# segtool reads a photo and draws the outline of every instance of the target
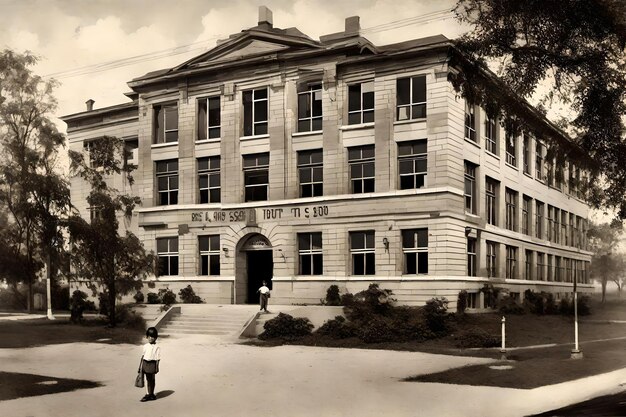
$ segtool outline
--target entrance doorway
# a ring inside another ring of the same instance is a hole
[[[247,296],[246,303],[251,304],[259,304],[259,295],[257,291],[262,285],[262,281],[266,281],[267,285],[270,290],[272,289],[273,263],[272,250],[250,250],[246,252],[247,262]]]

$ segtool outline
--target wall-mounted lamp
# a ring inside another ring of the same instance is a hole
[[[229,249],[225,247],[222,248],[222,249],[226,257],[228,257],[229,253]]]
[[[277,249],[278,252],[281,256],[284,262],[285,260],[286,262],[286,257],[282,250],[283,249]]]
[[[389,241],[385,236],[382,241],[386,251],[390,250],[389,249]]]

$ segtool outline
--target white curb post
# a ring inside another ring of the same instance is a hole
[[[50,255],[48,252],[47,257],[46,272],[46,276],[47,308],[47,318],[50,320],[56,320],[52,312],[52,308],[51,287],[51,264]]]
[[[574,277],[573,293],[574,299],[574,348],[571,352],[571,359],[583,359],[583,353],[579,349],[578,326],[577,302],[577,277]]]
[[[506,360],[506,320],[504,316],[502,316],[501,325],[501,346],[500,353],[502,354],[501,358],[502,360]]]

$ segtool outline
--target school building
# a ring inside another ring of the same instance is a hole
[[[461,71],[454,42],[440,35],[379,47],[360,35],[359,17],[347,17],[344,31],[312,39],[295,28],[274,28],[270,9],[259,7],[258,25],[230,36],[211,50],[177,66],[131,79],[127,103],[95,110],[89,100],[87,111],[62,117],[67,124],[70,149],[87,152],[89,142],[106,135],[122,138],[130,152],[125,163],[136,165],[134,185],[112,177],[117,188],[141,197],[142,203],[126,226],[158,257],[158,270],[143,293],[167,287],[176,292],[189,284],[207,303],[254,303],[261,280],[268,280],[274,304],[319,303],[330,284],[354,293],[374,282],[393,291],[400,304],[419,305],[433,297],[446,297],[454,304],[460,291],[467,290],[469,307],[479,309],[488,303],[480,289],[486,284],[505,288],[518,297],[527,289],[562,294],[570,293],[575,279],[580,291],[592,291],[588,271],[590,257],[585,236],[589,209],[577,184],[582,172],[574,163],[556,164],[546,157],[545,132],[566,142],[571,139],[523,100],[518,98],[522,128],[518,133],[508,132],[496,117],[460,97],[448,79]],[[87,184],[78,178],[71,178],[72,201],[88,219]],[[505,87],[493,76],[493,89]]]

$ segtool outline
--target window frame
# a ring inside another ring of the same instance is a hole
[[[348,85],[348,125],[356,125],[370,123],[374,123],[375,119],[375,89],[374,80],[364,81],[351,84]],[[359,96],[358,103],[353,102],[356,93]],[[365,103],[371,101],[371,107],[365,107]],[[367,87],[367,91],[364,91],[364,87]],[[369,94],[371,94],[371,100],[369,95]]]
[[[518,141],[518,137],[512,132],[507,131],[505,136],[506,140],[505,153],[505,162],[511,166],[517,168],[517,161]]]
[[[428,275],[428,228],[416,228],[414,229],[401,229],[403,261],[403,273],[406,275]],[[409,238],[408,239],[409,234],[412,234],[412,246],[407,245]],[[413,268],[409,267],[414,263],[415,272],[411,272]],[[425,271],[423,267],[424,259],[425,261]],[[414,262],[409,259],[414,257]]]
[[[298,181],[299,187],[299,197],[302,198],[323,196],[323,149],[314,149],[312,150],[308,150],[298,151],[296,156],[297,160]],[[307,182],[303,180],[303,174],[308,171],[310,180]],[[316,181],[316,171],[320,174],[321,178]],[[306,188],[310,189],[310,193],[305,193]],[[308,156],[308,161],[303,161],[302,159]]]
[[[199,264],[198,276],[219,276],[221,273],[220,259],[221,241],[219,234],[214,234],[210,235],[198,235],[198,242]],[[217,272],[212,267],[212,260],[217,258]],[[203,245],[200,241],[205,239],[207,240],[207,249],[203,251]],[[214,240],[217,240],[217,248],[213,247]],[[205,264],[204,259],[206,257],[206,274],[204,268]]]
[[[467,237],[466,249],[467,255],[467,272],[468,276],[477,276],[478,269],[477,260],[478,260],[477,255],[477,238]]]
[[[477,165],[465,160],[464,163],[464,189],[465,211],[473,214],[477,214],[476,183],[476,173]]]
[[[497,277],[498,268],[497,259],[498,248],[499,244],[496,242],[490,241],[486,241],[486,270],[488,278],[493,278]]]
[[[322,131],[323,125],[323,113],[322,90],[322,81],[319,82],[303,83],[299,85],[297,95],[298,97],[297,132],[317,132]],[[303,117],[301,105],[304,104],[302,100],[306,100],[305,116]],[[308,128],[303,128],[306,121],[308,124]],[[315,98],[317,93],[319,93],[319,99]],[[315,126],[315,122],[319,122],[319,126]],[[315,129],[314,130],[314,126],[319,128]],[[301,100],[302,96],[305,99]]]
[[[179,142],[179,125],[178,102],[172,102],[153,105],[153,110],[154,114],[153,119],[153,135],[152,144],[174,144]],[[175,112],[176,128],[168,127],[168,113]],[[169,135],[175,137],[172,141],[167,139],[168,133],[172,133],[175,132],[175,135]],[[161,130],[161,126],[160,121],[163,127],[162,131],[162,135],[160,134]],[[161,115],[163,116],[161,121]]]
[[[545,181],[544,177],[544,173],[545,155],[544,153],[545,147],[539,138],[535,138],[535,178],[543,183]]]
[[[157,258],[157,263],[158,267],[157,272],[157,276],[178,276],[180,271],[179,252],[179,240],[178,236],[170,236],[168,237],[160,237],[156,238]],[[167,241],[167,250],[163,252],[159,248],[159,241]],[[163,266],[161,259],[163,258],[167,258],[167,274],[162,274]],[[176,250],[172,250],[172,242],[175,242]],[[172,262],[175,258],[175,262],[173,265]],[[175,268],[175,271],[172,271],[172,268]]]
[[[498,226],[498,210],[497,206],[498,200],[497,198],[498,194],[498,181],[489,177],[486,177],[485,185],[486,205],[486,211],[487,223],[494,226]]]
[[[427,84],[426,75],[422,74],[408,77],[401,77],[396,79],[396,121],[400,122],[405,121],[424,119],[427,117]],[[408,81],[408,102],[404,103],[403,99],[401,104],[401,83]],[[423,83],[423,96],[421,96],[420,91],[421,84],[416,86],[417,83]],[[405,111],[404,118],[401,118],[401,114],[404,109],[408,109],[408,112]]]
[[[209,96],[198,99],[197,136],[197,141],[219,140],[221,136],[221,96]],[[217,113],[218,124],[212,124],[212,115],[214,118],[216,113]],[[211,108],[211,103],[214,103],[217,102],[217,111],[215,108]],[[204,116],[201,116],[203,108],[204,110]]]
[[[517,208],[518,192],[507,187],[505,189],[505,229],[513,231],[517,231]]]
[[[464,138],[471,141],[475,143],[478,141],[476,125],[476,113],[477,106],[473,104],[470,104],[466,99],[465,104],[465,109],[464,134]]]
[[[427,187],[427,167],[428,163],[427,158],[427,139],[421,139],[421,140],[398,142],[398,181],[400,190],[411,189],[419,189]],[[402,171],[403,167],[409,162],[411,162],[412,171],[404,173]],[[407,186],[405,179],[412,178],[412,187]],[[403,153],[403,148],[410,148],[409,153]],[[423,161],[424,170],[420,172],[419,167]],[[423,146],[423,152],[419,151]]]
[[[375,275],[376,271],[375,248],[375,231],[371,230],[366,231],[350,231],[349,234],[350,245],[351,265],[351,275],[356,276],[364,276]],[[364,246],[361,248],[355,246],[355,240],[358,235],[362,235]],[[363,273],[357,273],[357,267],[358,263],[362,263],[363,269],[362,267]],[[358,261],[362,256],[362,261]]]
[[[518,248],[510,245],[505,245],[506,259],[506,264],[505,279],[517,279],[517,256],[518,256],[517,252]]]
[[[269,131],[269,87],[261,87],[242,91],[243,117],[243,137],[249,137],[267,135]],[[261,110],[257,108],[257,103],[265,103],[265,119],[256,120],[257,112]],[[265,97],[257,97],[257,93],[265,92]]]
[[[348,163],[350,186],[350,190],[351,194],[363,194],[373,192],[375,192],[375,149],[374,145],[365,145],[365,146],[348,147]],[[372,170],[372,176],[365,176],[365,167],[371,164]],[[354,169],[352,168],[358,166],[360,167],[360,177],[353,177]],[[351,155],[358,151],[360,157],[351,159]],[[371,156],[364,157],[363,155],[365,151],[369,154],[371,150]],[[360,184],[360,191],[358,191],[354,184]]]
[[[242,162],[244,181],[244,202],[259,201],[269,201],[269,185],[270,181],[269,176],[270,156],[269,152],[265,153],[259,153],[242,155]],[[249,180],[256,177],[264,177],[268,180],[264,183],[252,184],[247,183]],[[264,189],[265,198],[255,198],[256,194],[256,189]],[[267,156],[267,164],[262,163],[259,159]],[[254,159],[255,164],[246,166],[246,161],[249,161]],[[252,190],[249,195],[249,190]]]
[[[219,156],[213,156],[197,158],[196,167],[197,165],[198,189],[198,200],[199,204],[221,203],[221,157]],[[217,199],[212,198],[212,190],[217,190]],[[202,177],[206,177],[206,187],[202,188]],[[217,185],[211,185],[211,179],[217,177]],[[200,165],[206,160],[207,168],[201,168]],[[206,194],[206,201],[203,201],[203,194]]]
[[[498,157],[498,139],[497,116],[491,116],[486,111],[485,116],[485,148],[486,152],[490,153]]]
[[[298,274],[305,276],[314,276],[323,275],[323,247],[322,232],[305,232],[303,233],[297,233],[298,253]],[[303,237],[307,237],[308,247],[304,248],[301,245]],[[319,237],[319,248],[314,247],[314,238]],[[306,264],[309,264],[308,268],[309,273],[302,267]],[[303,258],[309,258],[306,263]],[[319,266],[316,262],[316,259],[319,259]]]
[[[180,185],[179,180],[179,166],[178,159],[165,160],[155,161],[155,171],[157,198],[157,206],[178,205],[178,194]],[[160,178],[167,178],[167,189],[161,189]],[[175,163],[175,170],[170,170],[170,163]],[[159,166],[163,166],[164,163],[166,170],[164,171],[160,171]],[[167,195],[167,202],[163,203],[163,199],[162,195]],[[175,188],[172,188],[172,181],[176,182]]]

